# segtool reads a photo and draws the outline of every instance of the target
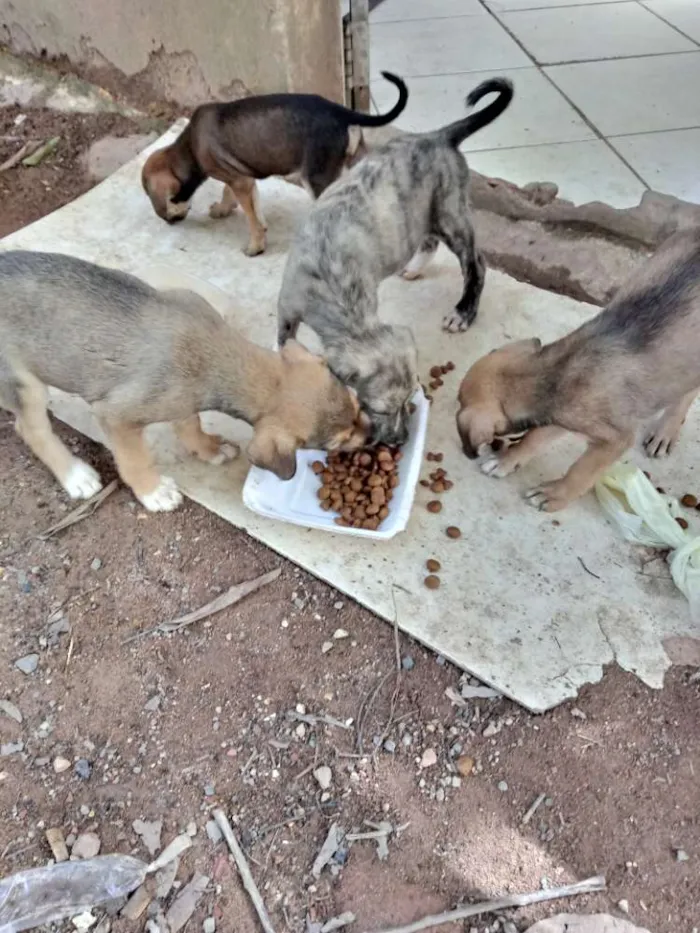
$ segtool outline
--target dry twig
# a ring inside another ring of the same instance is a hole
[[[92,515],[96,510],[105,500],[110,495],[118,488],[118,480],[114,479],[94,496],[82,503],[52,526],[47,529],[38,536],[39,540],[45,541],[69,527]]]
[[[7,171],[14,167],[26,157],[31,154],[39,147],[40,143],[36,141],[29,141],[24,143],[17,151],[0,165],[0,173]]]
[[[385,930],[380,933],[414,933],[447,923],[461,921],[471,917],[517,907],[524,907],[537,903],[606,890],[606,882],[604,876],[597,876],[571,885],[523,894],[508,895],[489,901],[469,905],[439,914],[427,916],[422,919],[406,925]]]
[[[216,809],[211,813],[227,843],[235,861],[243,883],[257,913],[265,933],[275,933],[261,896],[251,872],[248,863],[225,814],[221,809]]]
[[[268,584],[275,581],[281,574],[281,568],[277,568],[252,580],[234,585],[225,592],[204,606],[176,619],[163,622],[147,630],[133,634],[121,643],[125,644],[157,632],[172,633],[221,611],[238,602],[247,596]]]

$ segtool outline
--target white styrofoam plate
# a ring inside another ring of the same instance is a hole
[[[421,467],[425,444],[430,404],[419,387],[413,398],[416,407],[409,424],[409,439],[402,449],[402,457],[399,463],[400,485],[395,488],[389,515],[376,531],[335,525],[335,514],[321,509],[317,495],[320,481],[309,466],[316,460],[327,461],[327,455],[324,451],[305,450],[297,452],[297,472],[290,481],[282,481],[272,473],[253,466],[249,471],[243,489],[243,503],[250,510],[266,517],[314,529],[381,540],[389,539],[405,529],[409,519]]]

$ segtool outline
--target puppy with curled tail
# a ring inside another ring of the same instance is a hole
[[[502,347],[474,363],[460,386],[457,425],[465,454],[475,459],[500,435],[528,428],[523,441],[483,460],[480,468],[490,476],[503,477],[522,467],[558,437],[570,432],[587,438],[587,449],[562,478],[529,491],[525,496],[534,507],[547,512],[559,511],[590,490],[603,473],[633,445],[638,431],[645,426],[644,447],[651,458],[669,454],[677,442],[683,422],[700,389],[700,230],[689,230],[672,235],[617,292],[607,308],[570,334],[544,347],[539,340],[525,340]]]
[[[151,423],[172,422],[183,447],[202,460],[217,465],[238,455],[237,447],[202,431],[199,414],[210,409],[223,412],[254,426],[247,457],[254,463],[286,480],[294,476],[298,448],[355,449],[365,442],[367,431],[355,394],[342,385],[322,361],[294,342],[278,353],[254,345],[234,329],[198,294],[180,289],[156,290],[134,276],[60,254],[8,250],[0,254],[0,406],[16,414],[17,432],[73,498],[89,498],[102,488],[100,478],[92,467],[75,457],[53,432],[47,412],[48,386],[79,396],[91,405],[113,452],[120,476],[149,511],[166,511],[178,507],[182,497],[173,480],[158,473],[144,439],[144,428]]]
[[[304,188],[316,199],[348,167],[356,162],[366,152],[361,129],[382,127],[390,123],[404,111],[408,98],[408,91],[402,79],[388,72],[382,72],[383,77],[398,88],[398,102],[387,114],[373,115],[356,112],[317,95],[305,94],[276,94],[253,96],[226,103],[209,103],[196,108],[188,124],[174,143],[151,154],[142,169],[142,184],[157,215],[171,224],[186,218],[194,192],[210,177],[225,183],[221,202],[211,206],[210,215],[216,218],[227,217],[239,204],[249,220],[250,238],[244,252],[251,257],[264,251],[266,223],[260,207],[256,181],[272,176],[279,176]]]

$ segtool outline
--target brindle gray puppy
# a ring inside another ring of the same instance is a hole
[[[500,77],[483,82],[468,95],[467,102],[471,107],[489,93],[498,93],[496,100],[481,110],[434,132],[402,135],[371,152],[343,178],[330,187],[315,204],[294,239],[285,270],[278,306],[278,337],[280,344],[293,337],[302,321],[319,334],[333,371],[357,391],[361,402],[373,420],[375,441],[400,444],[406,440],[408,405],[417,383],[416,349],[410,329],[382,325],[377,315],[377,289],[382,279],[403,269],[413,259],[406,271],[410,277],[427,261],[442,240],[461,262],[465,290],[454,312],[447,315],[443,326],[450,331],[466,330],[475,318],[485,275],[484,261],[476,246],[469,208],[467,163],[458,148],[465,138],[490,123],[506,109],[513,96],[512,82]]]

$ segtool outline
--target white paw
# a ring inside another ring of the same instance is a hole
[[[528,502],[529,505],[541,511],[546,508],[548,501],[548,497],[544,490],[540,488],[529,489],[525,494],[524,497]]]
[[[664,433],[658,434],[653,432],[644,439],[644,446],[646,454],[651,458],[660,458],[665,456],[669,456],[678,439],[678,433],[669,433],[668,435]]]
[[[456,311],[452,311],[443,318],[443,329],[448,332],[452,333],[463,332],[467,330],[469,326],[468,321]]]
[[[488,476],[492,476],[498,478],[502,478],[508,475],[510,471],[503,466],[499,457],[488,457],[480,463],[480,468],[483,473]]]
[[[88,464],[76,458],[63,483],[64,488],[70,497],[74,499],[89,499],[100,491],[103,485],[97,472]]]
[[[160,480],[158,487],[151,493],[139,497],[141,502],[148,511],[154,512],[171,511],[177,508],[182,502],[183,497],[177,487],[175,482],[171,477],[163,476]]]
[[[212,465],[219,466],[238,457],[240,453],[240,447],[235,444],[227,442],[223,442],[220,446],[217,454],[209,461]]]

